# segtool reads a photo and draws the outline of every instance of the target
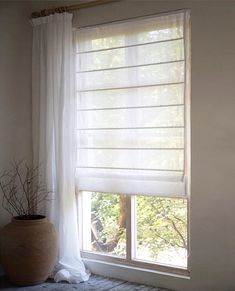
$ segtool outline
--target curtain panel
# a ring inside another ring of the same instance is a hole
[[[80,256],[78,233],[78,222],[75,191],[75,170],[74,159],[75,151],[74,130],[75,114],[74,107],[75,91],[74,78],[75,72],[72,27],[72,14],[66,13],[61,14],[56,14],[32,20],[33,30],[32,90],[33,100],[33,146],[34,164],[40,166],[41,172],[41,182],[45,184],[48,190],[52,192],[52,199],[44,208],[44,213],[52,223],[54,223],[57,229],[59,241],[59,253],[58,262],[52,275],[57,282],[63,280],[73,283],[77,283],[83,281],[88,280],[89,275],[86,271]]]

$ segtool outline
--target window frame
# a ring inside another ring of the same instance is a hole
[[[180,276],[190,277],[190,225],[191,183],[191,162],[191,143],[190,145],[191,138],[190,121],[191,113],[190,115],[191,81],[191,32],[190,9],[181,9],[179,10],[148,15],[141,17],[134,17],[130,19],[126,19],[115,21],[113,22],[123,22],[138,19],[142,19],[156,15],[159,16],[183,12],[187,12],[189,16],[187,29],[185,26],[187,21],[184,21],[184,34],[185,32],[184,42],[187,38],[187,46],[185,46],[185,65],[185,90],[184,105],[185,127],[185,151],[187,154],[187,159],[185,159],[185,166],[187,169],[187,174],[186,191],[188,194],[184,196],[179,195],[155,196],[160,198],[185,199],[187,202],[187,266],[186,268],[164,264],[148,262],[134,258],[133,253],[133,249],[135,230],[135,224],[133,220],[133,214],[135,211],[135,194],[127,194],[126,217],[126,258],[123,258],[105,253],[99,253],[97,252],[84,250],[83,245],[83,239],[84,225],[83,220],[84,214],[83,207],[83,196],[82,192],[86,190],[80,190],[76,187],[77,206],[79,217],[78,230],[79,228],[79,240],[81,248],[81,257],[86,261],[112,264],[118,266],[124,266],[146,271],[169,273],[173,275]],[[103,23],[100,25],[111,23],[109,22]],[[93,26],[100,26],[98,24]]]
[[[177,275],[188,276],[190,275],[189,260],[190,259],[189,252],[190,248],[189,231],[189,201],[188,197],[183,198],[178,196],[179,199],[185,199],[187,202],[187,252],[187,267],[174,266],[166,264],[162,264],[157,262],[155,263],[134,258],[133,252],[134,254],[135,245],[133,248],[134,242],[135,230],[135,224],[133,214],[135,211],[135,195],[126,195],[126,199],[127,203],[126,208],[126,258],[119,257],[111,254],[105,253],[101,253],[93,251],[84,250],[84,243],[83,239],[84,227],[84,211],[83,204],[84,206],[83,195],[82,191],[77,191],[77,204],[79,215],[79,234],[81,250],[81,257],[86,260],[90,260],[99,261],[105,263],[110,263],[115,265],[119,265],[142,269],[150,271],[161,272],[165,272]],[[160,197],[163,198],[167,198],[178,199],[173,197]]]

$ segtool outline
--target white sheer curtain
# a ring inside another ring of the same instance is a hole
[[[57,229],[59,238],[59,252],[58,263],[53,273],[55,281],[67,280],[68,282],[75,283],[88,280],[89,276],[85,269],[80,257],[77,222],[78,223],[76,206],[74,168],[74,156],[75,152],[74,141],[74,117],[75,111],[74,101],[75,97],[74,76],[74,60],[72,30],[72,14],[66,13],[62,13],[36,19],[32,20],[33,28],[33,96],[33,139],[34,165],[40,165],[42,177],[42,182],[46,183],[48,190],[53,190],[53,199],[45,208],[45,213],[50,221],[54,223]]]

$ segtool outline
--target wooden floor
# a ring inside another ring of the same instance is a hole
[[[0,277],[0,290],[15,291],[21,290],[22,291],[46,291],[50,290],[67,291],[91,291],[95,290],[104,291],[150,291],[171,291],[163,288],[158,288],[144,285],[140,285],[120,280],[101,277],[96,275],[92,275],[88,281],[83,283],[78,284],[56,283],[52,282],[54,281],[49,281],[39,285],[27,287],[15,287],[10,284],[5,277]]]

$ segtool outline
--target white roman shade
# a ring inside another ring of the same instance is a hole
[[[112,23],[93,27],[78,29],[76,33],[76,66],[77,100],[77,182],[79,190],[98,191],[116,193],[154,195],[161,196],[182,196],[187,194],[186,188],[188,157],[188,131],[187,127],[188,119],[188,65],[188,38],[187,34],[188,20],[188,11],[183,11],[170,14],[136,19],[129,21]]]

